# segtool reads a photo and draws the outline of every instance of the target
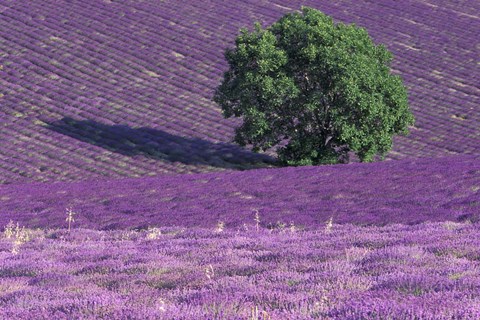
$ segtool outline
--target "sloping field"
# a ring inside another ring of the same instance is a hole
[[[314,230],[324,226],[331,217],[334,223],[371,224],[380,225],[394,223],[413,224],[428,221],[476,221],[480,219],[480,158],[472,156],[452,156],[439,159],[400,160],[366,164],[358,163],[347,165],[261,169],[238,172],[211,173],[150,178],[46,184],[41,183],[0,185],[0,225],[5,225],[11,220],[32,228],[66,228],[66,207],[76,212],[74,228],[109,229],[122,229],[145,228],[149,226],[165,226],[213,228],[222,221],[226,228],[243,228],[244,224],[253,225],[258,211],[259,226],[263,228],[275,228],[282,224],[287,225],[294,224],[297,228]]]
[[[224,49],[232,45],[240,27],[251,27],[255,20],[268,26],[289,11],[300,9],[297,1],[58,1],[33,0],[28,1],[0,0],[0,142],[0,183],[39,181],[72,181],[99,178],[141,177],[166,173],[184,173],[253,168],[271,165],[272,159],[265,155],[255,155],[229,143],[237,122],[223,119],[219,107],[210,100],[227,67],[223,57]],[[365,26],[377,43],[384,43],[394,54],[393,70],[403,77],[410,93],[411,107],[418,121],[410,136],[396,139],[390,159],[445,156],[455,154],[479,154],[480,132],[479,47],[479,2],[470,0],[452,4],[448,1],[402,1],[388,0],[374,1],[350,0],[346,1],[303,1],[302,4],[317,8],[341,21]]]

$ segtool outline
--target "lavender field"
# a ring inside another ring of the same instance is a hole
[[[269,155],[256,155],[230,144],[236,121],[223,119],[219,107],[210,100],[227,67],[223,54],[226,48],[232,46],[240,27],[253,27],[254,20],[268,26],[284,14],[306,5],[321,10],[336,20],[365,27],[376,42],[385,44],[394,55],[393,68],[403,79],[409,91],[410,105],[417,121],[409,136],[396,139],[389,159],[432,157],[460,154],[478,154],[480,150],[480,93],[479,52],[479,1],[464,1],[453,4],[449,1],[390,0],[294,1],[179,1],[63,1],[33,0],[27,1],[0,0],[0,7],[0,119],[1,123],[0,140],[0,183],[38,181],[42,182],[90,180],[96,178],[144,177],[166,173],[188,173],[273,166]]]
[[[266,1],[47,0],[0,0],[0,320],[23,319],[350,319],[480,319],[480,74],[478,66],[480,59],[480,5],[479,1],[414,0]],[[385,162],[280,168],[275,160],[275,149],[258,155],[231,142],[237,120],[223,119],[220,108],[211,100],[227,66],[222,53],[233,44],[240,27],[251,27],[256,20],[267,26],[286,13],[300,9],[301,4],[316,8],[340,21],[365,27],[376,43],[383,43],[394,54],[393,72],[403,77],[416,122],[409,136],[396,138]]]
[[[109,180],[105,181],[14,184],[0,186],[1,220],[4,230],[0,240],[0,319],[113,319],[477,319],[480,315],[480,232],[480,158],[476,156],[453,156],[439,159],[401,160],[378,163],[250,170],[241,172],[183,175],[154,178]]]
[[[414,224],[428,221],[432,222],[451,221],[461,222],[467,220],[474,222],[480,220],[480,156],[452,156],[439,159],[398,160],[365,164],[359,163],[347,165],[315,166],[251,170],[239,172],[194,174],[135,179],[124,179],[77,182],[39,183],[0,185],[0,225],[6,225],[11,219],[29,228],[65,227],[65,208],[72,208],[76,213],[74,227],[105,230],[143,228],[153,226],[214,228],[218,222],[223,222],[227,228],[239,227],[252,221],[257,211],[261,219],[261,227],[270,228],[280,223],[288,224],[292,222],[303,229],[316,230],[331,218],[337,223],[349,223],[359,225],[383,225],[391,223]]]
[[[19,244],[14,236],[0,238],[0,319],[267,319],[478,319],[480,315],[480,231],[478,224],[443,222],[408,226],[397,224],[384,227],[358,227],[350,225],[328,225],[316,231],[299,231],[289,228],[266,231],[262,229],[201,229],[153,228],[142,231],[97,231],[78,228],[69,233],[64,230],[22,230],[30,239]],[[10,252],[15,245],[19,253],[14,255]]]

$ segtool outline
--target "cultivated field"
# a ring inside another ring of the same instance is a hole
[[[480,71],[480,5],[478,1],[352,0],[328,1],[215,1],[97,0],[69,1],[35,0],[24,1],[0,0],[0,241],[0,320],[9,319],[450,319],[480,319]],[[409,136],[396,138],[386,162],[363,164],[278,168],[274,149],[259,155],[230,143],[238,120],[223,119],[220,108],[210,100],[227,67],[222,52],[232,45],[240,27],[251,27],[256,20],[267,26],[302,5],[314,7],[340,21],[365,27],[376,43],[383,43],[394,54],[393,71],[404,79],[416,122]]]
[[[30,231],[28,242],[15,245],[15,237],[0,240],[0,319],[287,319],[478,319],[480,315],[480,250],[480,232],[478,224],[442,222],[409,226],[398,224],[382,227],[360,227],[349,225],[327,225],[316,231],[297,231],[289,226],[269,231],[250,225],[246,229],[152,228],[141,231],[95,231],[86,229]],[[20,253],[9,253],[14,245]]]
[[[383,225],[391,223],[413,224],[428,221],[434,222],[451,221],[480,220],[480,163],[479,156],[447,156],[440,159],[401,160],[362,164],[262,169],[237,172],[167,176],[150,178],[91,181],[72,183],[61,182],[49,184],[40,183],[0,185],[0,224],[6,225],[11,219],[31,228],[65,227],[66,208],[72,208],[76,213],[74,227],[104,230],[143,228],[150,226],[169,226],[214,228],[218,222],[223,222],[227,228],[240,227],[253,221],[256,213],[260,215],[262,227],[268,228],[280,223],[288,224],[292,222],[299,228],[314,230],[322,227],[331,218],[337,223],[368,224]]]
[[[1,114],[0,183],[32,181],[72,181],[99,178],[141,177],[166,173],[185,173],[253,168],[270,165],[272,158],[252,154],[231,144],[233,129],[238,122],[223,119],[219,107],[210,100],[227,67],[223,55],[224,49],[231,47],[240,27],[252,27],[254,20],[268,26],[286,13],[300,8],[298,1],[201,1],[59,1],[34,0],[25,2],[2,0],[0,4],[0,62]],[[337,20],[365,27],[376,43],[384,43],[394,55],[393,69],[403,78],[409,90],[411,108],[417,119],[410,136],[396,139],[389,159],[432,157],[467,153],[478,154],[480,149],[479,76],[479,5],[477,1],[464,1],[453,5],[448,1],[350,1],[304,1],[300,4],[317,8]]]

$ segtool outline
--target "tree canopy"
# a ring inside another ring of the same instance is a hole
[[[236,129],[235,142],[243,146],[251,145],[254,151],[264,150],[284,144],[276,150],[280,160],[285,164],[298,165],[349,162],[349,152],[355,152],[362,162],[372,161],[377,155],[383,158],[391,149],[394,134],[408,134],[408,126],[414,124],[414,118],[409,109],[406,89],[400,77],[391,73],[390,66],[393,56],[384,46],[374,44],[366,30],[353,24],[334,23],[332,18],[315,9],[303,7],[302,12],[288,13],[268,28],[263,28],[257,22],[252,32],[243,28],[235,41],[235,48],[226,49],[225,56],[230,68],[225,72],[223,81],[215,92],[214,99],[221,107],[224,117],[242,117],[244,123]]]

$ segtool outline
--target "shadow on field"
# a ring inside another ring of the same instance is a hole
[[[214,143],[197,138],[187,138],[174,135],[161,130],[148,128],[132,128],[126,125],[107,125],[90,120],[76,120],[70,117],[66,117],[48,124],[48,128],[54,131],[108,150],[128,156],[142,155],[146,157],[169,162],[179,162],[190,165],[207,165],[217,167],[244,169],[263,167],[275,164],[275,159],[267,155],[257,154],[232,144],[224,143]]]

